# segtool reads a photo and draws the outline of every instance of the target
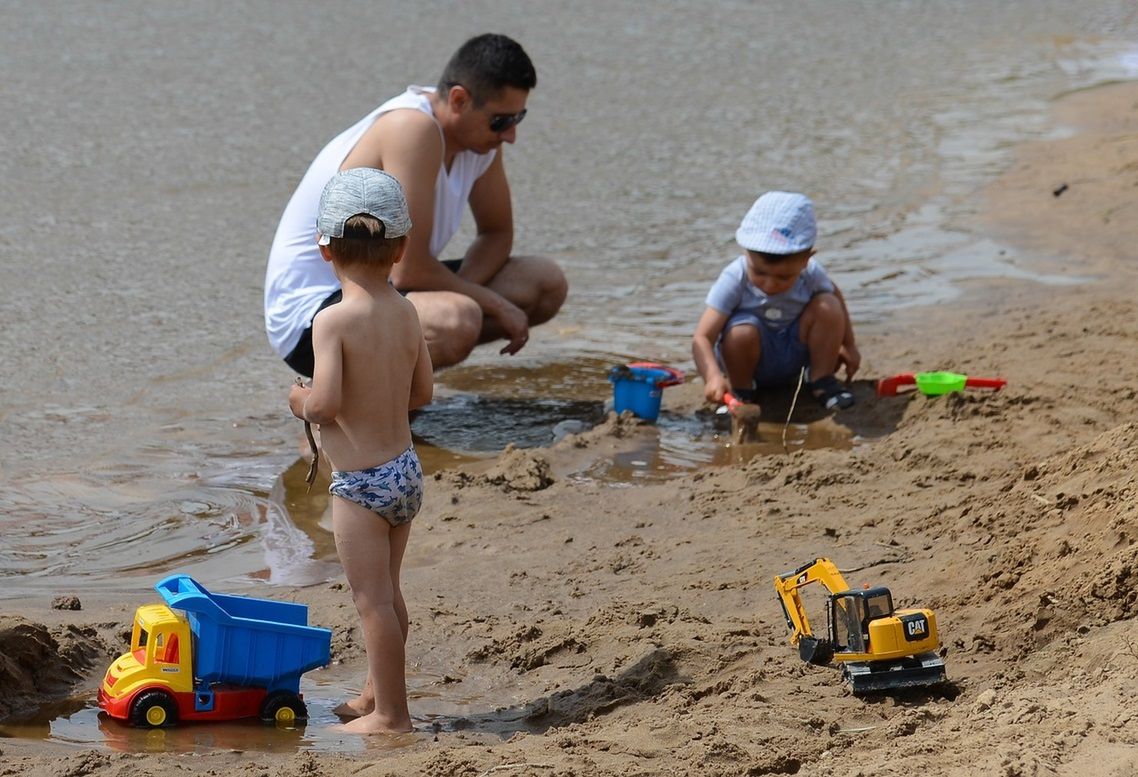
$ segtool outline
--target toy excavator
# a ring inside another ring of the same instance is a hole
[[[833,659],[841,663],[843,675],[850,683],[855,694],[942,683],[946,680],[944,660],[938,655],[939,641],[935,617],[929,609],[894,610],[891,593],[886,587],[867,587],[861,590],[850,590],[837,567],[828,558],[818,558],[793,571],[774,577],[774,583],[791,633],[789,642],[797,647],[801,658],[811,664],[826,665]],[[828,640],[813,636],[798,589],[815,582],[819,583],[829,592],[827,604]]]

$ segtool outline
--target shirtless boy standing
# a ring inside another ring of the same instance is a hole
[[[408,631],[408,613],[400,590],[400,567],[413,519],[421,506],[423,481],[419,460],[411,442],[409,411],[429,403],[433,394],[432,365],[415,309],[388,281],[393,265],[403,257],[411,224],[403,189],[393,176],[372,168],[355,168],[336,174],[323,189],[317,223],[320,254],[333,268],[344,290],[342,300],[321,310],[312,321],[314,368],[311,387],[292,386],[288,402],[294,415],[319,426],[322,447],[332,466],[332,519],[336,547],[362,621],[369,672],[360,697],[340,705],[336,712],[352,719],[344,729],[358,733],[412,731],[405,686],[405,643]]]

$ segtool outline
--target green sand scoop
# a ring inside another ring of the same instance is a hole
[[[967,388],[989,389],[995,391],[1002,389],[1007,383],[1006,379],[972,377],[962,374],[944,371],[916,373],[904,373],[880,380],[877,385],[877,395],[881,397],[898,395],[902,386],[915,386],[917,391],[925,395],[934,396],[963,391]]]

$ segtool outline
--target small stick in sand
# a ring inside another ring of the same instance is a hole
[[[313,434],[310,422],[306,420],[304,422],[304,429],[312,454],[312,459],[309,470],[305,478],[307,485],[306,493],[309,493],[316,477],[319,463],[319,450]],[[304,386],[304,381],[298,376],[296,380],[297,385]]]
[[[789,451],[786,440],[787,438],[787,433],[790,423],[800,392],[805,380],[806,368],[803,366],[800,370],[799,378],[787,416],[786,420],[783,427],[781,440],[783,449],[785,454],[789,455]]]
[[[732,440],[737,444],[759,441],[758,425],[761,415],[761,409],[759,405],[740,401],[729,392],[724,394],[724,401],[731,415],[732,431]]]

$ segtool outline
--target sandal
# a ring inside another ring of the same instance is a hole
[[[843,383],[842,383],[832,374],[820,378],[808,384],[812,395],[827,411],[835,408],[844,409],[851,407],[855,402],[854,396]]]

